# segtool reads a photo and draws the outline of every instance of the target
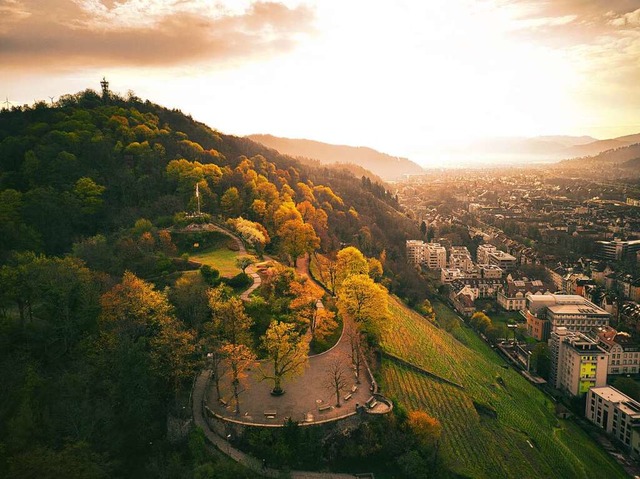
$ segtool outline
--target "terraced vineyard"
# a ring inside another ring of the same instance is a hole
[[[456,473],[470,477],[489,478],[503,477],[508,478],[550,477],[567,478],[608,478],[627,477],[624,471],[581,430],[570,421],[557,420],[552,402],[511,368],[504,369],[504,361],[472,332],[463,327],[455,331],[456,337],[436,327],[408,308],[395,298],[389,297],[389,304],[391,313],[390,322],[382,341],[383,349],[445,379],[461,384],[463,389],[442,382],[401,365],[389,359],[383,359],[381,374],[384,393],[394,398],[410,410],[419,409],[427,411],[442,422],[444,431],[440,451],[448,467]]]

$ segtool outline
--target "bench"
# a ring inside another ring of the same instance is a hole
[[[224,406],[225,407],[229,406],[228,405],[227,401],[226,401],[222,398],[219,399],[220,404]]]
[[[345,397],[344,395],[344,400],[347,401],[350,399],[351,399],[352,395],[352,393],[347,394]]]
[[[351,391],[351,393],[355,393],[357,391],[358,387],[359,386],[356,385],[352,386]]]
[[[371,409],[377,405],[377,399],[376,401],[375,397],[371,396],[365,403],[368,408]]]
[[[318,407],[318,411],[321,412],[323,412],[331,409],[333,407],[329,404],[325,404],[327,405],[320,406]]]
[[[277,416],[277,411],[270,410],[264,412],[264,415],[266,418],[273,419]]]

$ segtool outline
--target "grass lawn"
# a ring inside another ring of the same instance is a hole
[[[190,254],[190,259],[197,262],[208,265],[219,270],[221,276],[228,277],[232,277],[240,273],[241,269],[236,266],[236,260],[239,256],[239,251],[233,251],[225,246],[220,247]],[[256,260],[255,256],[249,255],[255,260]]]
[[[394,297],[389,297],[390,323],[383,336],[380,347],[463,387],[459,388],[420,374],[389,360],[383,360],[380,373],[382,393],[393,398],[409,410],[423,410],[439,419],[443,426],[440,454],[447,467],[457,474],[477,478],[527,478],[531,477],[586,478],[618,478],[627,477],[622,468],[585,433],[571,421],[561,421],[555,418],[553,402],[512,368],[504,369],[505,361],[463,323],[450,334],[425,320]],[[448,315],[450,320],[458,316],[442,303],[434,302],[435,315]],[[495,415],[487,414],[487,410],[495,410]]]

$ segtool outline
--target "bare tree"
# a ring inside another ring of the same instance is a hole
[[[352,321],[347,320],[344,325],[345,329],[345,333],[350,343],[350,359],[355,369],[356,383],[360,385],[360,371],[362,364],[362,355],[360,347],[360,330],[357,324]]]
[[[242,379],[246,377],[245,371],[255,363],[256,358],[254,353],[245,345],[225,344],[222,348],[223,353],[227,358],[230,366],[231,374],[231,380],[235,405],[235,413],[237,416],[240,412],[239,396],[245,390],[240,388]]]
[[[332,361],[326,371],[325,386],[330,390],[336,394],[336,407],[341,407],[340,394],[348,385],[348,374],[344,366],[343,359],[339,357]]]

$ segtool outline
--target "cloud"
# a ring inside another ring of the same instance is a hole
[[[253,2],[245,10],[232,12],[202,0],[132,0],[108,3],[100,0],[47,0],[46,4],[38,0],[0,0],[0,13],[9,12],[0,19],[0,63],[3,67],[22,70],[50,68],[67,69],[101,66],[167,67],[198,63],[217,64],[232,60],[273,56],[293,49],[302,36],[313,31],[314,12],[306,6],[288,7],[276,2]]]

